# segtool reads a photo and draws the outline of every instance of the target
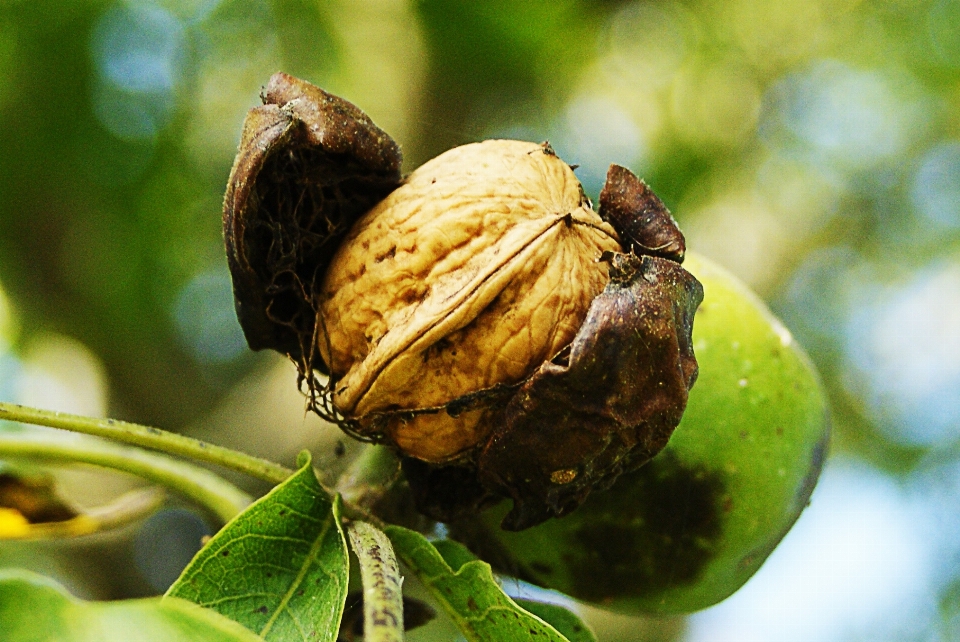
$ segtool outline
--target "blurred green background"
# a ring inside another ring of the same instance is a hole
[[[0,398],[46,408],[118,417],[187,432],[289,462],[304,444],[330,459],[338,436],[304,413],[292,366],[271,355],[249,353],[236,322],[220,232],[220,202],[244,117],[272,72],[287,71],[353,101],[402,144],[407,172],[449,147],[494,136],[551,142],[595,198],[610,161],[627,165],[649,182],[676,215],[692,248],[730,268],[763,296],[812,355],[830,394],[835,421],[834,453],[811,507],[758,576],[730,601],[686,620],[640,623],[590,614],[605,639],[750,640],[960,640],[960,0],[695,0],[680,2],[593,0],[71,0],[0,0]],[[58,576],[81,595],[115,598],[161,590],[171,569],[154,570],[161,546],[204,530],[201,517],[174,507],[130,535],[120,554],[112,542],[0,547],[0,564],[29,565]],[[73,472],[78,501],[94,501],[130,482]],[[123,574],[99,561],[130,564]]]

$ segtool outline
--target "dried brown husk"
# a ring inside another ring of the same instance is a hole
[[[663,203],[646,184],[625,168],[615,164],[610,166],[600,197],[600,216],[611,223],[620,233],[624,251],[640,255],[656,256],[682,263],[685,255],[685,239],[675,221]]]
[[[492,153],[474,169],[437,160],[422,167],[401,187],[398,146],[357,108],[302,81],[277,74],[264,94],[265,105],[250,112],[224,203],[225,232],[240,321],[252,348],[273,348],[292,356],[318,396],[314,407],[352,434],[390,444],[405,457],[404,469],[420,511],[446,522],[507,497],[515,504],[502,525],[518,530],[573,510],[593,490],[609,487],[621,472],[633,469],[658,453],[679,421],[698,370],[691,343],[693,315],[703,295],[699,282],[681,267],[685,241],[668,211],[647,186],[626,169],[612,165],[596,215],[569,168],[546,146],[504,140],[480,145]],[[535,343],[498,362],[505,341],[533,327],[546,328]],[[517,144],[535,160],[505,173],[493,166],[518,151]],[[422,251],[445,234],[456,237],[444,251]],[[576,240],[571,244],[538,242],[545,232]],[[332,374],[328,386],[320,391],[312,370]],[[564,264],[558,247],[576,248],[573,263]],[[523,201],[534,213],[523,217],[515,205]],[[430,224],[443,225],[430,241]]]
[[[233,280],[237,314],[251,349],[269,348],[291,356],[307,375],[312,367],[323,370],[323,364],[314,358],[316,313],[313,298],[332,255],[352,224],[400,183],[401,155],[398,144],[354,105],[311,84],[279,72],[272,77],[261,96],[264,105],[250,110],[245,120],[240,145],[225,194],[223,220],[227,256]]]
[[[565,357],[544,363],[527,379],[497,418],[499,426],[478,459],[481,484],[515,500],[513,510],[505,517],[503,527],[515,531],[574,510],[590,492],[609,487],[622,472],[638,467],[662,450],[680,420],[698,371],[691,340],[694,314],[703,297],[700,283],[677,263],[657,257],[617,254],[612,258],[611,279],[604,291],[593,300],[588,315]]]

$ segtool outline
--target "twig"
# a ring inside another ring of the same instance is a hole
[[[0,419],[39,425],[108,438],[116,441],[162,451],[168,454],[178,455],[231,469],[274,484],[280,483],[293,474],[292,470],[272,462],[233,450],[156,428],[112,419],[100,419],[32,408],[0,401]]]
[[[250,504],[251,497],[210,471],[157,454],[94,439],[65,440],[54,435],[22,433],[0,433],[0,457],[9,458],[35,459],[49,462],[90,464],[130,473],[172,489],[210,510],[226,523]]]

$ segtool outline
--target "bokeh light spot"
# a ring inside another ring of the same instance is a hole
[[[586,192],[594,198],[598,195],[605,179],[607,170],[611,163],[616,163],[638,171],[646,152],[640,130],[631,118],[612,100],[602,97],[579,96],[568,105],[558,128],[560,132],[550,140],[557,152],[565,161],[579,165],[578,176]]]
[[[175,86],[178,73],[175,67],[175,59],[182,44],[183,35],[181,27],[173,16],[159,8],[133,4],[114,8],[105,13],[94,32],[94,43],[97,61],[104,77],[121,89],[133,92],[150,92],[170,90]]]
[[[174,16],[157,6],[131,3],[116,5],[103,14],[91,33],[91,47],[98,74],[93,96],[94,110],[102,125],[117,137],[131,140],[151,138],[167,123],[175,106],[175,91],[180,77],[185,41],[184,28]]]
[[[220,6],[224,0],[153,0],[153,4],[158,5],[175,15],[178,18],[189,23],[197,23],[206,19],[212,15]]]
[[[846,320],[846,288],[850,281],[846,276],[849,269],[860,263],[861,257],[851,248],[845,246],[822,247],[808,254],[792,275],[785,290],[780,308],[787,320],[798,334],[802,344],[808,347],[829,348],[834,338],[842,334]]]
[[[846,353],[852,369],[848,385],[864,396],[882,429],[895,441],[925,445],[934,445],[960,437],[960,264],[939,262],[920,271],[904,284],[887,286],[878,293],[872,302],[859,305],[851,310],[846,331]]]
[[[786,218],[798,221],[811,232],[819,230],[838,209],[840,200],[846,189],[846,183],[841,175],[827,167],[809,162],[809,159],[797,158],[782,154],[773,154],[762,162],[756,171],[756,184],[764,198],[778,214],[778,218]]]
[[[181,291],[176,301],[173,314],[181,339],[200,363],[213,364],[231,361],[244,353],[247,346],[236,316],[230,275],[224,268],[200,273],[192,278]]]
[[[134,561],[138,571],[154,590],[164,593],[176,579],[201,547],[203,537],[211,534],[210,529],[200,517],[189,511],[182,509],[169,509],[157,513],[149,518],[141,527],[133,544]]]
[[[679,4],[635,2],[626,4],[612,14],[601,38],[599,48],[605,71],[619,81],[641,83],[647,90],[667,84],[686,57],[695,40],[695,31],[693,19]]]
[[[814,64],[806,71],[791,75],[773,86],[770,97],[773,108],[770,113],[800,142],[819,157],[848,169],[867,169],[901,153],[917,135],[925,105],[919,100],[908,100],[895,92],[889,79],[879,71],[858,70],[836,60],[824,60]]]
[[[960,228],[960,143],[953,141],[939,144],[925,154],[915,175],[911,189],[911,200],[918,211],[934,224],[954,229]]]
[[[754,79],[744,70],[725,65],[700,65],[691,67],[676,75],[673,83],[671,101],[674,126],[683,138],[693,143],[710,143],[732,145],[744,140],[754,130],[760,110],[760,90]]]
[[[98,356],[82,343],[67,336],[45,332],[32,337],[21,352],[22,369],[16,382],[16,398],[18,402],[28,406],[101,418],[106,414],[108,385],[105,368]]]
[[[752,287],[761,291],[771,285],[771,277],[778,273],[785,248],[797,239],[797,235],[789,234],[780,221],[772,215],[768,205],[754,190],[737,190],[718,197],[692,213],[683,228],[689,246],[718,262]]]

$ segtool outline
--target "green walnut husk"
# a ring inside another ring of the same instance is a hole
[[[719,602],[741,587],[760,567],[807,505],[824,461],[830,433],[824,393],[809,360],[790,335],[750,290],[717,265],[691,253],[684,265],[704,284],[705,298],[697,314],[693,338],[700,368],[698,386],[692,391],[684,417],[665,449],[642,468],[622,476],[610,490],[593,494],[575,513],[517,534],[495,528],[504,509],[490,511],[479,520],[454,524],[453,533],[471,543],[474,550],[505,572],[601,606],[625,613],[678,613],[695,611]]]

